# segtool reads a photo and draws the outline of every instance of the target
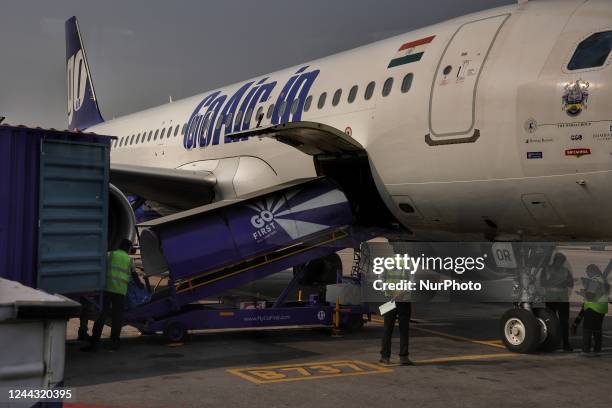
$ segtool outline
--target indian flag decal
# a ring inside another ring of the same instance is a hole
[[[427,47],[432,41],[435,37],[435,35],[424,38],[410,42],[404,44],[399,48],[394,57],[389,63],[388,68],[390,68],[402,65],[413,62],[419,61],[422,57]]]

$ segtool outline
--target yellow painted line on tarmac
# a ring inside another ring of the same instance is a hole
[[[451,356],[447,357],[435,358],[424,360],[415,361],[416,364],[421,365],[428,364],[449,362],[462,361],[471,361],[493,359],[501,358],[518,357],[520,356],[520,354],[514,353],[497,353],[493,354],[466,355],[462,356]]]
[[[451,356],[436,358],[420,360],[413,360],[414,365],[426,365],[430,364],[451,362],[464,361],[471,361],[486,360],[502,358],[520,357],[522,355],[515,353],[497,353],[493,354],[485,354],[469,355]],[[392,363],[394,364],[383,365],[386,367],[391,367],[402,366],[398,363]]]
[[[411,329],[436,335],[459,341],[470,342],[470,343],[484,345],[497,348],[505,349],[501,341],[497,340],[480,340],[472,339],[465,337],[461,336],[453,335],[435,330],[418,327],[411,325]],[[384,324],[384,320],[376,316],[372,316],[372,321],[380,324]]]
[[[313,362],[294,364],[290,364],[267,366],[226,369],[227,372],[237,376],[255,384],[266,384],[283,382],[352,376],[393,372],[392,368],[376,364],[368,363],[358,360],[337,360],[335,361]]]

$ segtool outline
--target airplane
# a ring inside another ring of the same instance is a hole
[[[116,136],[111,151],[111,237],[130,235],[136,220],[127,194],[139,197],[163,213],[178,211],[243,195],[300,178],[326,175],[341,185],[361,224],[389,227],[398,226],[418,241],[609,240],[612,236],[612,211],[607,211],[612,200],[612,70],[610,66],[612,42],[612,4],[606,0],[520,0],[515,4],[467,15],[343,52],[104,122],[100,112],[78,24],[74,16],[66,22],[69,129]]]

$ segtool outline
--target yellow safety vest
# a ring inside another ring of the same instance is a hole
[[[393,269],[385,271],[383,275],[385,283],[399,283],[406,278],[410,274],[400,270]],[[391,290],[387,289],[384,294],[388,297],[400,297],[406,291],[400,290]],[[401,299],[395,299],[399,301]]]
[[[606,315],[608,311],[607,293],[600,295],[599,299],[592,299],[594,300],[598,300],[598,302],[594,302],[586,301],[584,304],[584,310],[590,309],[598,313]],[[607,287],[607,283],[603,277],[598,276],[592,279],[594,280],[605,288]]]
[[[130,276],[132,261],[131,257],[123,250],[116,250],[108,253],[107,273],[106,284],[106,291],[123,295],[127,293],[128,284]]]

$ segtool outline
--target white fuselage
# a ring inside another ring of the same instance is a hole
[[[466,16],[171,103],[96,125],[87,130],[120,137],[111,152],[112,163],[214,171],[220,187],[218,199],[238,195],[297,178],[315,175],[312,158],[287,145],[265,138],[231,142],[223,137],[236,131],[240,106],[251,88],[276,81],[268,97],[255,104],[248,127],[257,127],[257,110],[263,109],[262,127],[275,121],[266,115],[270,106],[287,97],[285,86],[305,67],[304,73],[319,71],[307,92],[313,98],[307,111],[300,103],[298,116],[291,110],[288,119],[325,123],[351,135],[366,149],[379,192],[396,218],[421,237],[431,239],[477,238],[494,229],[496,235],[564,239],[612,239],[612,117],[612,70],[607,59],[602,67],[570,70],[567,65],[579,43],[593,33],[612,30],[612,3],[605,1],[533,1],[519,6],[513,5]],[[579,81],[574,93],[588,86],[588,98],[581,101],[577,115],[563,97]],[[155,131],[172,128],[171,137],[153,138]],[[229,121],[224,113],[235,95],[236,106]],[[406,74],[412,74],[412,83],[406,92],[401,89]],[[393,77],[390,93],[383,97],[384,82]],[[371,99],[364,98],[368,84],[376,82]],[[353,103],[347,100],[354,85],[359,87]],[[322,108],[317,107],[321,93],[328,94]],[[414,212],[401,211],[399,204],[410,204]],[[342,93],[336,105],[333,100],[337,89]],[[413,42],[417,45],[400,50],[402,45]],[[190,120],[185,136],[180,130]],[[418,41],[433,37],[427,44]],[[212,136],[218,128],[218,141]]]

